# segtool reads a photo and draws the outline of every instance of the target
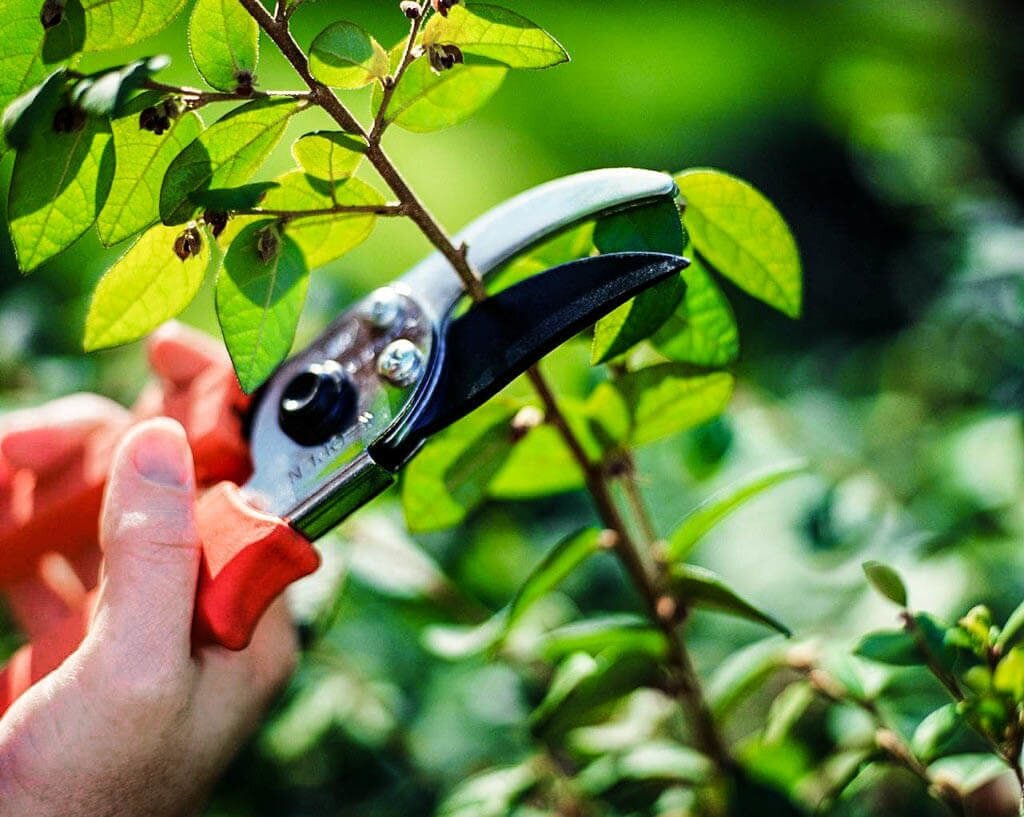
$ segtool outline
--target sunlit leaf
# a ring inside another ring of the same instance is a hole
[[[769,468],[726,487],[708,499],[685,517],[669,538],[666,548],[667,561],[676,562],[687,558],[701,538],[725,517],[751,499],[772,487],[799,474],[807,472],[807,463],[800,461]]]
[[[485,105],[499,88],[508,72],[504,66],[458,65],[439,74],[433,73],[427,59],[421,57],[410,64],[394,93],[386,112],[385,120],[410,131],[424,133],[443,129],[464,121]],[[379,86],[374,87],[372,108],[375,113],[379,111],[384,96]]]
[[[877,561],[868,561],[863,563],[862,568],[869,582],[883,597],[902,607],[907,607],[907,592],[904,582],[896,571],[889,566]]]
[[[675,178],[685,202],[684,220],[696,250],[722,274],[748,293],[792,317],[800,316],[802,303],[801,263],[795,242],[785,222],[774,206],[757,190],[745,182],[717,170],[698,169],[682,172]]]
[[[43,81],[54,69],[65,63],[81,48],[86,33],[80,5],[70,3],[66,6],[60,22],[50,29],[44,29],[40,22],[40,4],[32,2],[6,2],[3,7],[4,38],[0,53],[0,109],[4,109],[15,99]]]
[[[455,44],[467,55],[475,55],[514,68],[545,68],[569,61],[569,54],[549,33],[525,18],[503,7],[481,3],[467,3],[454,6],[446,16],[434,15],[424,28],[423,45],[442,44]]]
[[[731,397],[734,383],[732,375],[725,373],[693,375],[691,371],[677,364],[661,364],[629,373],[618,380],[618,385],[632,408],[634,417],[632,439],[633,445],[643,445],[699,425],[712,419],[724,411]]]
[[[311,270],[322,266],[342,256],[363,242],[373,231],[378,216],[371,213],[333,213],[290,219],[284,229],[301,249]],[[275,179],[276,186],[268,191],[259,204],[265,210],[318,210],[341,206],[382,205],[385,199],[378,191],[360,179],[351,178],[334,184],[309,177],[300,171],[293,171]]]
[[[534,732],[552,738],[574,727],[590,722],[600,715],[598,710],[643,686],[654,684],[661,676],[660,662],[645,653],[625,652],[610,649],[602,652],[595,657],[580,653],[571,656],[560,664],[553,678],[547,695],[531,716],[531,727]]]
[[[390,67],[388,53],[377,41],[358,25],[347,21],[338,21],[329,25],[318,34],[311,44],[309,58],[309,70],[315,78],[330,86],[345,89],[359,88],[386,77]]]
[[[734,314],[728,301],[698,258],[693,258],[689,267],[680,273],[686,285],[685,296],[675,311],[652,337],[651,342],[660,353],[674,361],[706,366],[723,366],[735,360],[739,353],[739,336]]]
[[[189,20],[188,31],[189,50],[196,68],[210,86],[223,91],[233,91],[240,86],[251,87],[259,56],[259,30],[256,21],[237,0],[197,0]]]
[[[1009,616],[1005,625],[1000,632],[995,642],[995,647],[1002,653],[1003,653],[1018,643],[1024,635],[1024,601]]]
[[[87,351],[118,345],[140,339],[161,324],[179,314],[192,300],[200,288],[211,261],[210,240],[209,235],[201,235],[199,251],[183,260],[175,254],[175,242],[183,232],[182,228],[157,225],[145,232],[101,278],[92,298],[86,319],[84,345]]]
[[[114,169],[114,161],[109,124],[103,119],[90,116],[77,128],[67,132],[36,133],[27,146],[17,152],[8,193],[8,219],[19,267],[24,271],[30,271],[68,247],[91,227],[103,205],[110,187]],[[60,100],[54,100],[43,113],[46,122],[52,122]]]
[[[625,785],[643,783],[654,784],[661,788],[677,785],[695,786],[710,779],[714,771],[711,761],[695,749],[665,740],[651,741],[618,755],[609,754],[597,759],[580,772],[575,781],[588,795],[607,797],[614,788]]]
[[[486,497],[487,486],[512,450],[514,440],[510,423],[518,407],[502,401],[492,401],[431,440],[403,472],[402,489],[402,503],[409,529],[418,532],[444,529],[460,523],[469,512]]]
[[[150,58],[138,60],[123,66],[102,70],[79,79],[72,86],[69,97],[71,102],[83,110],[98,116],[115,116],[121,113],[132,94],[141,87],[155,74],[170,64],[170,57],[159,56]]]
[[[226,253],[216,287],[216,304],[218,320],[241,386],[247,392],[251,392],[265,380],[290,351],[308,287],[308,269],[299,246],[286,235],[279,235],[274,221],[259,221],[245,227],[232,242]],[[273,252],[266,252],[268,240],[260,237],[269,229],[274,235],[268,242],[277,245]]]
[[[341,181],[350,177],[355,173],[365,153],[365,143],[345,133],[336,131],[321,131],[303,135],[292,145],[292,155],[306,174],[327,181]]]
[[[634,652],[645,652],[660,659],[664,658],[667,648],[664,634],[651,626],[650,622],[636,615],[622,614],[588,619],[563,626],[545,633],[538,646],[539,653],[547,661],[557,661],[573,653],[583,652],[594,655],[606,649]]]
[[[761,611],[743,599],[724,583],[723,579],[711,571],[692,565],[673,565],[670,574],[670,588],[675,598],[685,606],[714,610],[763,624],[787,636],[791,633],[784,625],[769,615]]]
[[[167,27],[179,13],[184,5],[185,0],[80,0],[85,16],[85,33],[84,50],[88,52],[97,52],[124,48],[155,34]]]
[[[1024,701],[1024,647],[1014,647],[1000,659],[993,675],[993,688],[1004,693],[1018,703]]]
[[[229,112],[188,145],[171,163],[164,178],[160,193],[160,215],[165,224],[178,224],[189,220],[199,209],[190,197],[197,191],[213,188],[233,188],[248,181],[280,139],[290,117],[299,110],[298,104],[288,99],[259,99]]]
[[[104,207],[97,220],[97,228],[101,241],[108,246],[115,244],[155,223],[159,218],[159,189],[166,171],[174,157],[201,132],[203,124],[196,112],[186,112],[172,120],[171,128],[160,135],[140,128],[138,122],[139,112],[159,100],[158,94],[144,94],[128,103],[122,115],[111,121],[111,126],[116,163],[113,181]]]
[[[583,475],[575,459],[556,428],[545,424],[532,428],[516,446],[502,468],[488,487],[489,494],[494,498],[520,500],[552,495],[578,489],[584,486]]]
[[[999,777],[1011,773],[1001,758],[991,753],[955,755],[943,758],[931,764],[928,768],[929,775],[932,780],[950,785],[963,795],[967,795]]]
[[[685,294],[685,283],[681,275],[676,275],[660,283],[618,308],[598,322],[595,329],[591,358],[592,363],[601,363],[628,351],[632,346],[656,332],[677,309]],[[651,206],[631,209],[599,221],[594,230],[594,244],[601,253],[640,251],[660,252],[680,255],[686,242],[677,207],[673,201],[663,201]]]

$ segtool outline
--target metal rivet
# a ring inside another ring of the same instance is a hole
[[[377,361],[377,370],[379,375],[395,386],[404,388],[415,384],[422,376],[424,364],[423,354],[412,342],[406,339],[399,339],[388,345],[381,353]]]
[[[364,313],[369,323],[376,329],[381,331],[391,328],[403,314],[403,302],[401,296],[393,289],[389,287],[383,287],[373,292],[368,298]]]

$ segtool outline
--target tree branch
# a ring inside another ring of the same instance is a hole
[[[288,221],[317,216],[355,214],[370,214],[388,217],[401,217],[408,216],[408,208],[402,204],[384,204],[382,205],[338,205],[330,207],[316,209],[296,210],[257,208],[230,211],[232,215],[253,216],[273,216]]]

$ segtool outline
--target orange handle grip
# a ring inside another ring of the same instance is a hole
[[[304,537],[279,518],[258,511],[247,503],[236,486],[229,482],[222,482],[203,496],[199,503],[197,521],[202,547],[202,557],[194,618],[193,643],[198,644],[216,643],[233,650],[245,649],[261,617],[273,600],[291,583],[315,570],[320,564],[319,554]]]

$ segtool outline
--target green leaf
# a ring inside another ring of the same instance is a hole
[[[685,295],[685,282],[680,274],[655,286],[618,308],[598,322],[595,329],[591,358],[593,364],[604,362],[625,352],[658,330],[676,310]],[[686,242],[676,205],[671,201],[663,201],[651,206],[631,209],[599,221],[594,230],[594,244],[601,253],[632,251],[650,251],[680,255]]]
[[[5,109],[12,101],[43,81],[57,67],[65,63],[80,49],[85,36],[84,21],[80,6],[73,2],[67,5],[60,23],[45,31],[40,22],[40,4],[32,2],[9,2],[4,4],[4,37],[0,53],[0,109]]]
[[[721,577],[710,571],[694,565],[673,565],[670,572],[670,587],[674,597],[683,605],[714,610],[768,626],[787,636],[791,635],[789,629],[772,617],[756,608],[725,585]]]
[[[308,287],[309,276],[305,260],[297,244],[286,235],[279,235],[275,221],[259,221],[244,227],[228,248],[216,286],[216,309],[223,336],[243,390],[249,393],[256,389],[274,370],[290,351]],[[260,256],[261,234],[269,230],[276,236],[277,250],[266,260]]]
[[[539,780],[538,765],[532,759],[513,767],[491,770],[473,776],[457,785],[442,802],[437,811],[437,817],[506,817],[515,804],[525,797]]]
[[[690,370],[678,364],[661,364],[627,374],[617,381],[620,389],[633,409],[633,429],[631,440],[634,445],[643,445],[699,425],[712,419],[724,411],[732,395],[734,378],[728,373],[715,373],[704,375],[693,375]]]
[[[336,131],[320,131],[303,135],[292,145],[292,155],[306,174],[330,182],[344,181],[354,175],[365,153],[365,143],[345,133]]]
[[[1011,613],[995,642],[995,647],[1000,653],[1004,653],[1019,642],[1024,634],[1024,601]]]
[[[595,655],[607,649],[622,651],[647,653],[656,658],[663,659],[668,651],[664,634],[653,628],[647,620],[633,614],[616,614],[574,622],[547,632],[540,641],[538,648],[539,653],[545,660],[556,662],[571,654],[582,652]]]
[[[440,130],[457,124],[469,118],[487,103],[504,81],[509,69],[502,66],[458,65],[439,74],[433,73],[427,59],[421,58],[411,63],[394,91],[384,121],[396,124],[408,131],[423,133]],[[378,84],[373,90],[372,111],[379,112],[384,95]]]
[[[999,777],[1008,774],[1009,770],[1002,759],[990,753],[956,755],[943,758],[928,766],[929,777],[935,781],[951,785],[963,795],[967,795]]]
[[[865,561],[862,566],[865,575],[870,583],[882,596],[901,607],[907,607],[907,592],[904,582],[897,572],[889,566],[877,561]]]
[[[402,473],[402,503],[408,528],[415,533],[447,529],[460,523],[470,511],[486,497],[487,485],[507,458],[515,442],[510,423],[518,407],[500,400],[490,402],[432,439]]]
[[[126,65],[100,71],[82,78],[75,82],[70,92],[70,101],[83,110],[98,116],[115,116],[121,113],[132,94],[146,83],[153,75],[169,65],[171,59],[165,55],[133,61]]]
[[[450,8],[447,17],[435,14],[424,28],[423,45],[455,44],[467,55],[475,55],[514,68],[545,68],[569,61],[569,54],[551,35],[529,20],[503,7],[481,3],[466,3]]]
[[[952,702],[935,710],[922,720],[914,732],[911,742],[912,752],[924,762],[928,763],[943,755],[959,752],[978,750],[985,748],[979,736],[968,727],[963,718],[958,712],[957,704]]]
[[[801,314],[802,296],[801,264],[796,244],[784,220],[772,204],[752,186],[730,175],[712,169],[697,169],[680,173],[675,178],[685,202],[684,220],[696,249],[722,274],[750,294],[791,317],[797,317]]]
[[[138,340],[163,323],[179,314],[193,299],[201,285],[211,262],[209,234],[203,234],[199,253],[182,260],[174,252],[175,241],[183,232],[181,228],[156,225],[143,234],[101,278],[94,293],[87,313],[83,346],[87,352]]]
[[[739,353],[739,336],[735,317],[728,301],[698,258],[694,258],[682,274],[686,287],[684,300],[652,337],[651,342],[660,353],[674,361],[706,366],[723,366],[735,360]]]
[[[770,706],[766,720],[763,738],[763,742],[767,744],[778,744],[784,741],[815,698],[815,693],[809,682],[801,681],[789,685],[777,696]]]
[[[83,47],[86,52],[96,52],[119,49],[132,45],[157,33],[169,25],[182,9],[186,0],[81,0],[81,6],[84,12],[86,33]]]
[[[661,790],[676,785],[695,786],[710,780],[715,768],[709,759],[694,749],[666,740],[653,740],[632,748],[622,754],[602,756],[590,764],[577,775],[574,782],[587,794],[594,797],[607,797],[612,790],[625,785],[641,783],[656,784]]]
[[[28,146],[17,151],[8,194],[8,216],[11,234],[19,266],[25,272],[31,271],[72,244],[92,226],[107,197],[114,171],[114,158],[109,125],[105,120],[89,116],[81,127],[69,133],[36,133]],[[44,112],[46,122],[52,122],[59,100],[55,100]]]
[[[360,88],[387,76],[390,68],[388,52],[372,37],[357,24],[346,21],[338,21],[329,25],[318,34],[311,44],[309,58],[309,70],[314,77],[329,86],[345,89]]]
[[[10,103],[3,112],[2,127],[5,140],[8,146],[15,148],[22,148],[29,144],[36,131],[43,139],[51,130],[53,112],[61,103],[61,98],[66,86],[67,74],[64,69],[57,69],[41,83],[31,88]]]
[[[103,245],[111,246],[156,223],[159,218],[159,187],[174,157],[202,132],[203,124],[196,112],[185,112],[173,120],[170,129],[160,135],[139,128],[138,117],[140,111],[160,100],[158,93],[142,94],[127,105],[122,115],[112,120],[111,127],[116,163],[112,184],[105,204],[97,220],[97,229]]]
[[[854,650],[854,654],[860,657],[877,662],[897,666],[920,666],[925,664],[925,660],[921,653],[913,636],[904,631],[885,631],[872,633],[863,637]]]
[[[730,654],[713,670],[706,684],[706,697],[716,717],[723,718],[744,698],[753,691],[760,688],[764,680],[780,668],[785,666],[789,645],[774,635],[748,645]]]
[[[508,459],[488,487],[489,495],[497,499],[521,500],[553,495],[583,488],[584,477],[572,453],[567,447],[558,430],[547,424],[542,424],[530,430],[522,440],[516,445]]]
[[[232,188],[247,182],[281,138],[290,117],[300,109],[298,104],[288,99],[259,99],[235,109],[220,119],[186,147],[171,163],[164,178],[160,193],[160,214],[164,224],[177,224],[187,222],[198,210],[191,197],[198,191],[213,188]]]
[[[194,192],[190,197],[193,202],[206,210],[221,212],[227,212],[252,209],[263,202],[268,192],[279,187],[278,182],[255,182],[232,188],[205,189]]]
[[[310,268],[315,269],[343,256],[368,238],[376,224],[377,216],[371,213],[338,213],[297,218],[288,221],[285,231],[300,247]],[[333,184],[314,179],[299,171],[293,171],[275,179],[277,187],[268,191],[261,203],[261,208],[277,210],[319,210],[334,206],[379,205],[384,204],[384,198],[378,191],[360,179],[352,178]]]
[[[259,56],[259,29],[255,20],[237,0],[197,0],[189,20],[188,33],[189,50],[197,70],[211,87],[230,93],[240,86],[251,87]]]
[[[993,686],[997,691],[1005,693],[1017,703],[1024,701],[1024,648],[1014,647],[999,660],[993,676]]]
[[[572,728],[592,721],[601,715],[600,709],[641,687],[653,684],[661,677],[660,663],[646,653],[624,652],[608,649],[594,657],[584,654],[572,655],[557,668],[547,695],[531,716],[531,727],[533,732],[552,739]]]
[[[726,487],[708,499],[686,517],[671,535],[666,548],[666,559],[671,562],[677,562],[687,558],[701,538],[724,518],[747,502],[770,488],[807,471],[807,462],[800,461],[768,468]]]

